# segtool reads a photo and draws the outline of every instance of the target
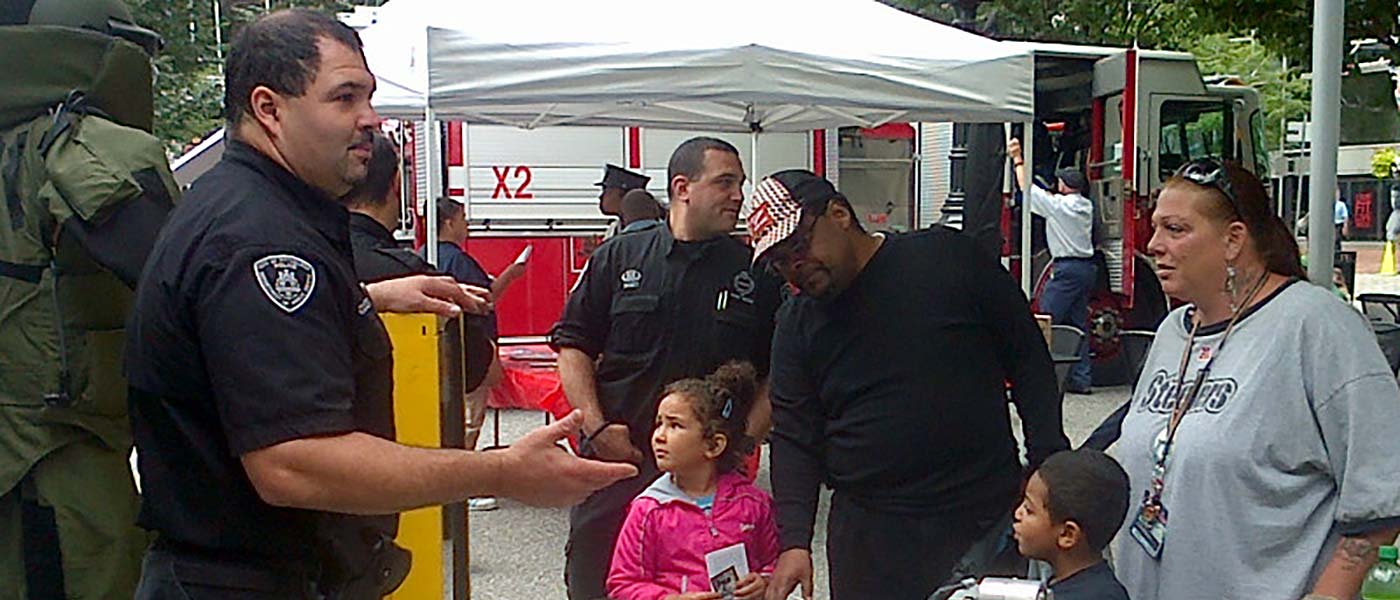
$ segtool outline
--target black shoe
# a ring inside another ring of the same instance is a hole
[[[1086,386],[1081,388],[1067,387],[1066,390],[1067,393],[1079,395],[1092,395],[1092,389]]]

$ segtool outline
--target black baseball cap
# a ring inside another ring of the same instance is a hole
[[[1078,169],[1072,168],[1062,168],[1055,171],[1056,178],[1067,186],[1080,193],[1084,193],[1087,189],[1087,181],[1084,175]]]

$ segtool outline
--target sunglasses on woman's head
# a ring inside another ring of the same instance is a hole
[[[1219,190],[1226,198],[1232,209],[1237,215],[1241,213],[1229,176],[1224,165],[1215,159],[1211,158],[1201,158],[1182,165],[1176,172],[1175,175],[1198,185]]]

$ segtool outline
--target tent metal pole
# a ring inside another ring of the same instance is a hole
[[[1344,4],[1341,0],[1314,0],[1313,55],[1313,71],[1311,97],[1311,115],[1313,137],[1311,141],[1308,231],[1308,277],[1313,283],[1331,288],[1334,257],[1334,226],[1333,221],[1336,190],[1340,111],[1340,89],[1342,60]]]
[[[426,229],[425,244],[427,261],[434,266],[438,266],[438,252],[437,199],[442,180],[440,152],[441,146],[439,130],[433,110],[428,106],[424,114],[427,143],[426,155],[427,167],[424,225]]]
[[[1032,189],[1034,185],[1034,149],[1033,120],[1024,123],[1023,132],[1023,155],[1026,167],[1026,176],[1023,185],[1020,207],[1020,271],[1019,275],[1024,293],[1029,300],[1032,296],[1031,265],[1031,227],[1032,221],[1029,205]]]
[[[759,139],[759,135],[761,128],[756,123],[751,125],[751,153],[752,161],[750,182],[751,186],[756,186],[762,177],[760,167]]]

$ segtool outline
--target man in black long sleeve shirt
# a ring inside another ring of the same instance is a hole
[[[942,228],[901,236],[866,233],[846,200],[826,181],[806,171],[784,171],[764,180],[754,192],[759,202],[749,219],[756,255],[802,292],[779,310],[772,353],[772,478],[783,552],[769,597],[785,597],[797,582],[810,582],[810,546],[820,483],[836,490],[827,531],[832,598],[923,598],[945,581],[956,559],[995,522],[1013,508],[1019,493],[1022,470],[1005,400],[1008,380],[1024,426],[1031,465],[1068,446],[1062,429],[1060,401],[1050,356],[1024,297],[1012,277],[966,237]]]

